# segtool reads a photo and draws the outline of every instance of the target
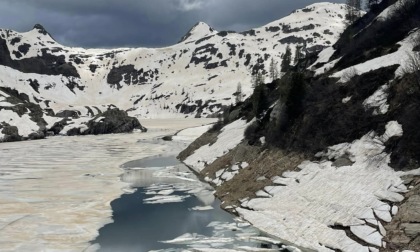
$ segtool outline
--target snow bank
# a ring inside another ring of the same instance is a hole
[[[205,166],[214,162],[217,158],[222,156],[230,150],[234,148],[243,140],[244,136],[244,132],[246,128],[252,121],[248,123],[244,120],[240,119],[225,126],[222,131],[219,135],[217,140],[214,144],[210,145],[208,144],[198,149],[190,156],[183,162],[188,165],[198,172],[205,168]]]
[[[197,138],[197,136],[200,136],[209,130],[209,129],[213,126],[209,124],[209,125],[200,126],[198,127],[188,128],[179,132],[174,136],[173,135],[172,140],[177,141],[192,141],[192,140]]]
[[[286,172],[280,177],[273,178],[273,182],[282,186],[265,187],[265,191],[273,196],[268,198],[258,198],[243,202],[241,205],[250,209],[240,207],[236,209],[244,218],[263,231],[300,246],[320,251],[332,251],[329,247],[345,251],[369,251],[369,248],[359,244],[348,237],[344,231],[331,228],[334,227],[350,227],[350,231],[374,247],[382,247],[382,236],[380,227],[375,229],[367,225],[366,222],[373,223],[377,226],[377,217],[387,222],[391,221],[391,207],[387,202],[399,202],[403,200],[401,193],[408,191],[400,177],[403,173],[394,171],[389,165],[389,155],[384,152],[384,144],[391,136],[402,136],[402,126],[394,121],[386,124],[386,131],[384,135],[380,136],[372,132],[351,143],[345,143],[330,147],[323,155],[332,161],[314,162],[306,161],[299,165],[299,171]],[[331,162],[345,154],[354,164],[350,166],[336,167]]]

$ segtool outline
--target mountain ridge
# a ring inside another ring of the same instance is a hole
[[[82,117],[94,116],[111,105],[127,112],[129,116],[140,118],[208,117],[217,116],[222,109],[235,103],[235,95],[238,83],[242,84],[243,99],[252,93],[252,76],[259,72],[268,77],[271,59],[280,63],[287,46],[291,47],[293,55],[296,47],[306,45],[308,51],[312,50],[317,51],[334,43],[344,26],[343,22],[345,9],[343,4],[320,3],[294,12],[288,16],[260,27],[242,33],[230,32],[218,32],[202,22],[190,29],[195,35],[185,37],[185,41],[168,47],[158,48],[138,48],[88,49],[62,46],[54,40],[42,26],[37,26],[30,31],[23,33],[0,29],[0,58],[0,86],[16,90],[27,95],[29,102],[39,105],[42,110],[52,112],[43,116],[48,126],[62,120],[53,116],[61,111],[74,111]],[[74,123],[74,127],[82,126],[83,122]],[[11,107],[9,103],[2,111]]]
[[[209,131],[200,137],[178,156],[186,164],[214,187],[226,210],[240,216],[265,232],[278,238],[272,245],[284,244],[315,251],[365,251],[420,251],[420,226],[416,224],[420,221],[419,209],[420,203],[420,135],[418,130],[420,97],[420,2],[408,0],[386,0],[346,29],[337,43],[321,52],[316,60],[302,59],[288,73],[276,80],[257,87],[251,97],[225,111],[222,119]]]

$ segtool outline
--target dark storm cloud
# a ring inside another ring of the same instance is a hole
[[[0,27],[23,31],[30,30],[36,22],[42,24],[58,42],[67,45],[89,47],[107,47],[140,46],[157,47],[170,45],[176,43],[197,21],[203,21],[218,30],[230,30],[241,31],[257,27],[278,19],[288,14],[293,10],[320,1],[306,0],[111,0],[0,0]],[[332,2],[344,2],[344,0],[335,0]]]

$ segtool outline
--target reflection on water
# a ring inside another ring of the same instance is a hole
[[[99,230],[99,235],[93,243],[98,243],[101,251],[148,251],[153,250],[176,251],[189,251],[194,248],[234,248],[240,246],[246,246],[259,247],[260,243],[251,239],[259,236],[259,232],[246,223],[241,222],[220,208],[220,202],[214,198],[212,189],[209,185],[199,181],[191,171],[172,156],[163,157],[161,156],[132,161],[124,164],[125,172],[121,177],[122,181],[130,183],[137,190],[131,194],[126,194],[111,203],[114,222],[105,226]]]
[[[181,248],[186,246],[181,245],[160,243],[160,241],[170,240],[187,233],[196,233],[212,237],[214,229],[206,226],[213,221],[228,222],[232,222],[232,217],[228,214],[219,209],[219,202],[213,202],[213,211],[194,211],[188,210],[202,203],[197,198],[189,197],[184,201],[179,203],[157,204],[144,204],[143,201],[147,197],[145,189],[138,189],[135,193],[128,195],[124,195],[119,199],[112,202],[113,215],[114,223],[107,225],[100,230],[100,234],[96,241],[101,245],[100,251],[147,251],[157,249]],[[176,192],[175,195],[184,196],[188,194],[181,192]]]
[[[160,167],[173,166],[179,164],[179,162],[176,158],[175,156],[153,156],[155,157],[151,157],[138,160],[131,161],[126,163],[121,166],[123,168],[137,168],[144,167],[142,168],[149,167]]]

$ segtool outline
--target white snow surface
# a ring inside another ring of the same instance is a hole
[[[205,166],[210,164],[216,160],[217,158],[222,156],[230,150],[234,148],[243,140],[244,136],[244,132],[246,128],[252,121],[248,123],[244,120],[240,119],[229,124],[222,128],[222,132],[218,136],[217,141],[211,145],[209,144],[203,146],[198,149],[190,156],[183,162],[196,171],[199,172],[205,168]]]
[[[407,37],[398,43],[400,47],[396,52],[372,59],[367,61],[350,67],[333,74],[332,77],[340,78],[339,82],[343,82],[347,81],[344,78],[346,72],[354,70],[359,75],[370,71],[389,66],[397,64],[401,66],[396,70],[396,75],[400,76],[404,73],[410,58],[410,56],[413,52],[413,47],[414,47],[412,42],[413,38],[419,35],[420,31],[417,31],[412,33]]]
[[[217,186],[219,186],[228,181],[234,178],[235,176],[236,175],[240,173],[241,169],[244,169],[248,167],[249,165],[248,163],[244,162],[237,162],[237,163],[225,169],[222,169],[216,172],[215,175],[215,179],[212,179],[208,178],[207,181],[210,182],[214,183]]]
[[[5,122],[12,126],[14,126],[18,127],[18,134],[22,136],[26,137],[30,134],[35,132],[39,130],[39,126],[33,121],[31,119],[29,115],[27,114],[20,116],[18,114],[11,110],[0,110],[0,123]],[[0,134],[0,141],[2,140],[2,136]]]
[[[193,140],[199,136],[200,136],[209,130],[212,126],[213,125],[209,124],[207,125],[190,128],[185,129],[175,134],[172,138],[173,140],[180,141],[189,141]]]
[[[331,46],[330,46],[321,51],[318,55],[318,59],[308,68],[311,69],[315,68],[315,64],[316,65],[320,63],[326,63],[330,61],[331,56],[335,53],[335,49]]]
[[[160,126],[166,128],[153,128],[153,121],[146,121],[150,130],[146,133],[140,133],[93,136],[64,137],[58,136],[43,140],[8,143],[1,143],[0,148],[0,251],[94,251],[98,249],[97,245],[91,245],[90,241],[94,240],[100,228],[106,224],[112,222],[112,211],[110,202],[118,197],[127,190],[128,184],[121,181],[119,176],[122,172],[120,165],[134,159],[178,151],[187,144],[183,142],[178,147],[176,142],[166,145],[152,143],[155,139],[168,133],[172,134],[186,127],[195,127],[210,121],[203,119],[180,119],[174,120],[159,121]],[[197,189],[197,195],[205,202],[208,196],[200,194]],[[178,181],[185,179],[176,173]],[[170,192],[159,189],[162,195]],[[189,186],[189,190],[196,189]]]
[[[120,109],[129,111],[129,115],[141,118],[168,118],[195,117],[197,110],[185,114],[181,112],[182,106],[196,106],[201,100],[204,105],[201,117],[220,112],[221,105],[229,105],[235,102],[235,93],[238,82],[242,82],[242,91],[245,98],[252,93],[251,78],[251,70],[259,65],[258,61],[265,61],[261,66],[268,75],[271,58],[281,63],[281,56],[290,44],[293,55],[297,46],[301,46],[301,42],[293,42],[293,37],[314,40],[308,40],[307,47],[322,46],[330,46],[337,40],[344,27],[344,4],[317,3],[300,10],[296,10],[288,16],[247,32],[225,32],[219,33],[204,23],[198,23],[190,32],[188,38],[180,43],[164,48],[129,48],[107,49],[88,49],[63,46],[54,41],[49,34],[42,34],[37,28],[25,33],[4,29],[0,29],[0,37],[5,40],[12,60],[20,60],[42,55],[43,51],[54,56],[64,56],[66,62],[74,66],[80,77],[71,77],[23,73],[5,66],[0,66],[0,86],[13,88],[29,96],[31,101],[39,104],[43,109],[50,108],[55,112],[65,109],[83,111],[81,115],[86,115],[88,106],[96,114],[105,105],[113,104]],[[132,66],[141,77],[124,73],[120,76],[126,78],[115,84],[109,84],[108,76],[112,68]],[[30,45],[27,53],[21,53],[21,57],[16,56],[20,46],[26,44]],[[29,80],[37,80],[39,85],[38,92],[29,84]],[[91,70],[91,66],[96,66],[95,72]],[[313,36],[316,32],[321,36]],[[72,89],[73,84],[79,85]]]
[[[384,152],[384,144],[391,136],[402,136],[402,126],[395,121],[391,121],[386,126],[386,131],[384,135],[380,136],[372,132],[351,143],[345,143],[330,147],[325,157],[329,159],[335,159],[344,155],[348,156],[354,164],[350,166],[340,167],[334,167],[332,161],[325,161],[317,162],[305,161],[299,165],[297,171],[286,172],[280,177],[273,178],[273,182],[281,185],[264,189],[273,196],[269,198],[256,198],[242,203],[250,209],[236,208],[239,214],[258,228],[283,240],[291,242],[299,246],[320,251],[332,251],[326,247],[339,249],[343,251],[369,251],[369,248],[361,245],[349,238],[344,231],[330,228],[337,225],[349,227],[354,234],[368,243],[378,247],[382,245],[381,227],[375,229],[365,224],[365,221],[372,223],[378,223],[373,214],[386,221],[390,221],[391,215],[391,207],[383,201],[400,202],[405,198],[400,194],[407,191],[400,177],[406,173],[396,172],[389,166],[389,155]]]
[[[369,109],[374,108],[373,113],[374,115],[385,114],[388,112],[389,105],[387,104],[388,94],[389,85],[387,84],[382,86],[375,92],[375,93],[366,99],[363,103],[363,104],[366,109]]]

